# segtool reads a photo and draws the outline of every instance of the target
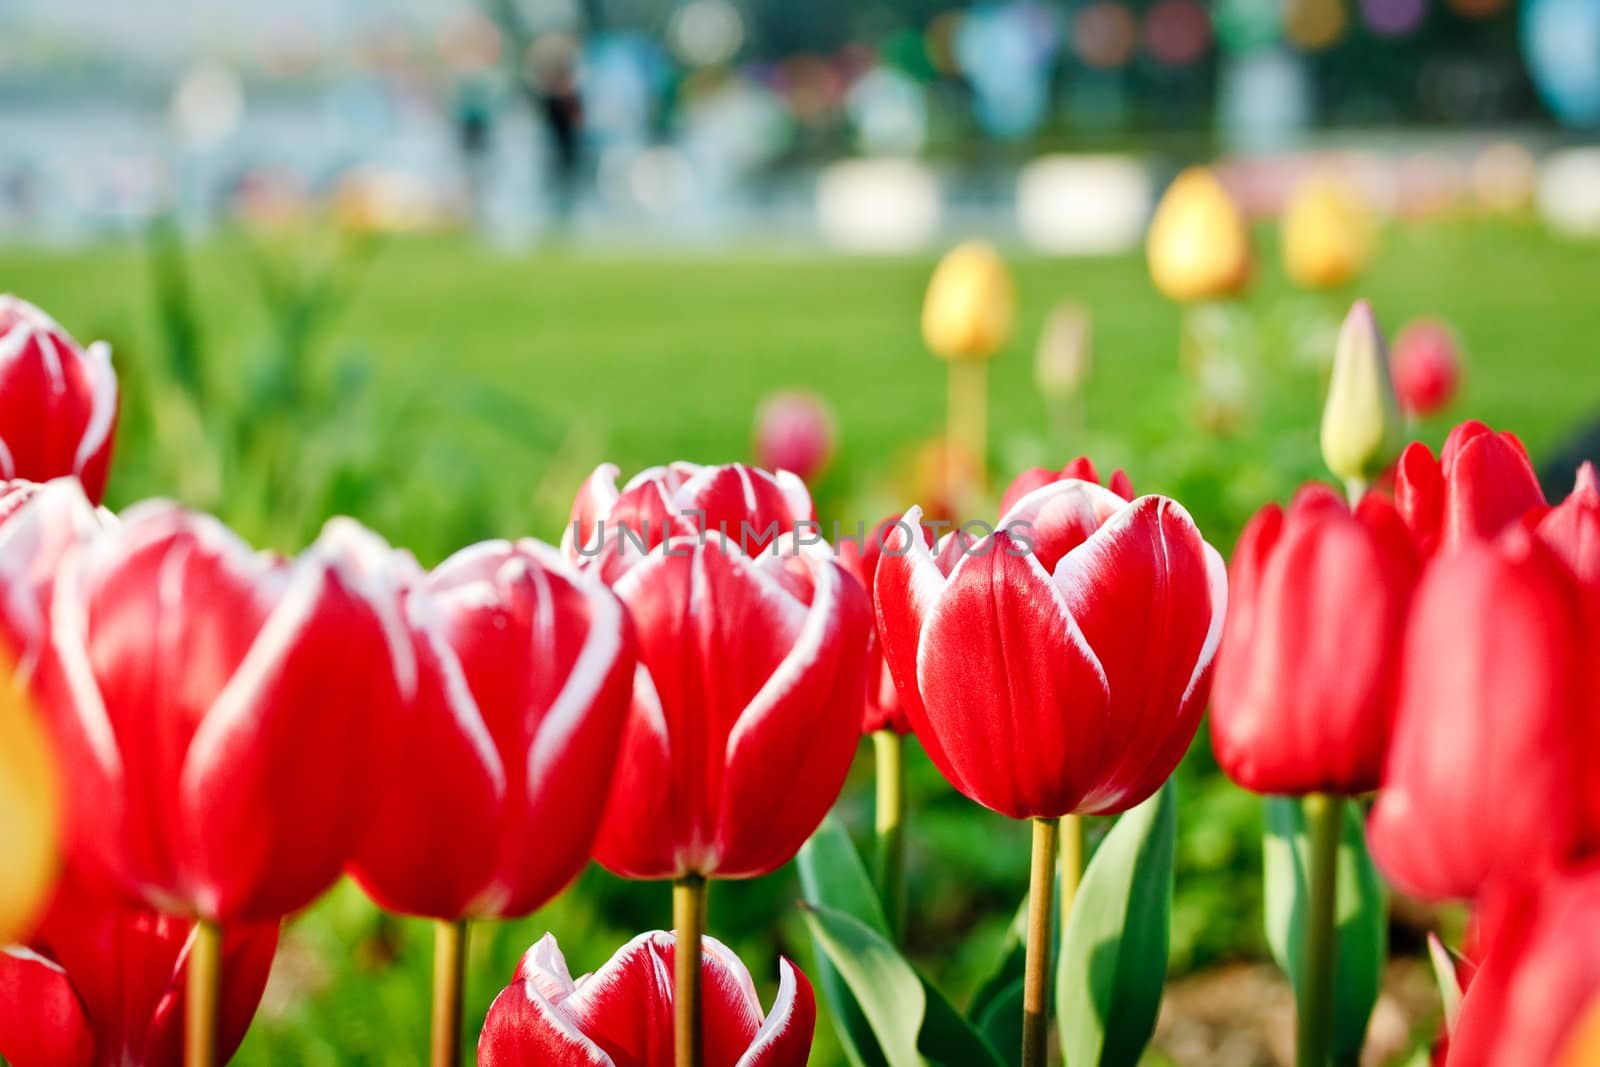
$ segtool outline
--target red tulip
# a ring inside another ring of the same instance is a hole
[[[1395,496],[1397,507],[1425,553],[1458,545],[1469,538],[1491,538],[1546,501],[1523,444],[1513,434],[1493,431],[1480,422],[1470,421],[1458,425],[1449,435],[1437,462],[1426,445],[1414,441],[1402,454],[1396,473]]]
[[[374,535],[353,531],[346,539],[367,574],[383,576],[401,601],[418,677],[410,699],[399,704],[373,736],[377,775],[371,797],[382,817],[371,820],[350,867],[358,882],[387,910],[444,918],[523,915],[544,904],[579,873],[589,857],[613,776],[634,675],[635,645],[631,625],[617,598],[592,575],[579,575],[554,549],[530,540],[487,542],[462,550],[425,575],[408,553],[394,551]]]
[[[45,659],[43,697],[72,793],[68,800],[70,848],[94,878],[106,878],[154,909],[223,922],[273,920],[308,903],[337,877],[367,817],[370,710],[396,682],[407,649],[387,646],[395,611],[337,562],[337,528],[296,563],[254,554],[218,521],[154,501],[127,511],[120,524],[69,552],[56,579],[51,608],[52,654]]]
[[[800,479],[786,470],[770,472],[742,464],[708,467],[680,462],[641,471],[618,492],[615,481],[619,469],[604,463],[586,481],[575,499],[570,523],[563,536],[562,549],[574,563],[598,567],[608,584],[669,538],[717,533],[735,542],[746,555],[755,554],[778,540],[779,536],[815,523],[815,513],[808,490]],[[814,543],[821,543],[820,533],[813,528]]]
[[[80,479],[88,496],[96,502],[103,495],[118,410],[117,378],[111,366],[109,345],[98,341],[85,351],[43,311],[14,296],[0,296],[0,476],[43,481],[70,474]]]
[[[755,426],[755,454],[760,467],[791,472],[804,481],[810,482],[825,469],[833,454],[835,433],[831,414],[822,399],[808,392],[794,391],[774,394],[758,408]]]
[[[763,875],[790,859],[818,824],[841,789],[859,739],[870,618],[868,603],[858,584],[829,557],[796,554],[790,546],[752,559],[714,533],[706,538],[677,538],[655,549],[614,585],[615,591],[632,615],[639,639],[640,658],[623,752],[595,855],[604,866],[629,878],[675,878],[691,874],[729,878]]]
[[[1542,878],[1540,887],[1521,890],[1514,901],[1502,904],[1482,963],[1467,989],[1450,1042],[1449,1067],[1528,1067],[1532,1065],[1574,1065],[1580,1061],[1562,1056],[1573,1051],[1572,1041],[1600,993],[1600,869],[1591,866],[1583,870]]]
[[[1102,484],[1094,463],[1087,456],[1079,456],[1070,461],[1059,472],[1042,467],[1029,468],[1018,475],[1003,493],[999,511],[1004,514],[1010,511],[1023,497],[1037,489],[1058,481],[1073,479]],[[1123,470],[1118,468],[1105,485],[1114,493],[1125,500],[1132,500],[1135,495],[1130,480]]]
[[[1422,319],[1409,324],[1399,333],[1394,342],[1392,360],[1394,382],[1401,405],[1409,414],[1427,416],[1445,407],[1454,396],[1459,386],[1460,362],[1455,339],[1449,328],[1436,320]]]
[[[598,972],[573,980],[554,937],[548,933],[525,954],[510,985],[493,1001],[478,1043],[480,1067],[669,1067],[673,1064],[673,934],[656,932],[639,935],[620,949]],[[815,1028],[815,998],[806,977],[786,959],[779,959],[779,987],[771,1011],[765,1017],[748,970],[732,951],[709,936],[702,939],[704,1067],[805,1067]]]
[[[1212,660],[1221,636],[1226,604],[1226,567],[1179,503],[1152,495],[1130,502],[1089,482],[1059,481],[1027,494],[1004,515],[996,532],[973,543],[947,536],[937,558],[907,533],[921,518],[913,507],[885,550],[874,584],[879,634],[915,732],[937,766],[961,792],[996,811],[1019,818],[1125,811],[1153,793],[1170,774],[1192,739],[1209,693]]]
[[[906,716],[892,676],[884,660],[881,643],[874,632],[870,642],[867,672],[867,690],[862,732],[868,734],[881,730],[890,730],[902,736],[910,733],[912,728]],[[879,524],[871,534],[864,536],[862,545],[848,538],[841,538],[836,547],[840,562],[861,584],[864,591],[870,598],[874,579],[887,537],[900,520],[892,516]],[[925,546],[934,547],[933,531],[924,524],[920,529]]]
[[[71,876],[63,881],[34,947],[0,950],[0,1053],[15,1067],[179,1067],[181,1063],[188,950],[195,923],[96,894]],[[279,937],[277,923],[235,927],[225,934],[222,959],[218,1054],[225,1061],[243,1040],[262,994]]]
[[[1426,569],[1417,590],[1401,651],[1403,664],[1396,724],[1369,830],[1375,859],[1392,881],[1411,894],[1433,899],[1472,898],[1510,871],[1560,861],[1574,852],[1582,837],[1585,806],[1580,765],[1588,685],[1579,590],[1559,561],[1525,535],[1514,531],[1499,543],[1474,543],[1435,559]]]
[[[1324,485],[1302,488],[1286,514],[1274,504],[1262,509],[1247,526],[1236,549],[1230,574],[1231,606],[1217,667],[1211,721],[1213,747],[1222,769],[1237,783],[1257,793],[1298,795],[1317,791],[1353,795],[1377,788],[1392,722],[1401,637],[1418,566],[1415,548],[1392,503],[1369,493],[1353,513],[1339,496]]]
[[[1562,559],[1585,586],[1600,593],[1600,480],[1592,463],[1586,462],[1580,468],[1573,490],[1561,504],[1537,518],[1534,528],[1536,536]]]

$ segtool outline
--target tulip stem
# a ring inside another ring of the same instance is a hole
[[[433,989],[433,1004],[430,1067],[459,1067],[461,1060],[460,1036],[463,1012],[464,986],[468,933],[467,920],[436,920]]]
[[[188,955],[185,1013],[185,1067],[213,1067],[217,1062],[217,1026],[221,964],[222,936],[220,926],[214,921],[203,919],[197,921]]]
[[[1047,1031],[1048,976],[1057,843],[1059,827],[1055,819],[1037,818],[1033,820],[1032,851],[1023,999],[1022,1067],[1045,1067],[1048,1054]]]
[[[894,938],[902,937],[905,911],[904,870],[904,793],[905,789],[904,738],[892,730],[885,729],[873,732],[876,780],[875,828],[876,836],[876,882],[886,921]]]
[[[674,957],[675,1067],[704,1067],[704,1047],[701,1007],[702,973],[702,940],[706,924],[706,881],[702,876],[691,874],[678,878],[673,885],[673,907],[675,940]]]
[[[1061,913],[1060,920],[1063,932],[1071,916],[1083,871],[1084,827],[1080,816],[1070,814],[1060,818],[1060,885],[1059,892]]]
[[[1335,974],[1337,954],[1336,930],[1338,854],[1344,823],[1344,798],[1329,794],[1308,794],[1303,803],[1310,839],[1310,858],[1307,911],[1308,921],[1302,985],[1303,992],[1297,1024],[1297,1067],[1326,1067],[1330,1058]]]
[[[947,409],[947,447],[951,452],[947,466],[947,493],[952,500],[958,502],[982,491],[987,471],[987,361],[980,359],[955,359],[949,361]],[[978,481],[977,486],[965,484],[962,479],[969,463]]]

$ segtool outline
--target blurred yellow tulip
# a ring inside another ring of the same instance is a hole
[[[1250,281],[1252,257],[1248,228],[1238,207],[1213,172],[1203,167],[1190,167],[1174,180],[1157,207],[1147,239],[1147,258],[1153,282],[1162,293],[1173,300],[1188,302],[1227,296],[1238,292]]]
[[[922,331],[925,342],[935,354],[950,360],[989,359],[1005,344],[1011,331],[1015,312],[1015,294],[1012,278],[1002,258],[992,246],[982,241],[967,241],[950,250],[939,263],[929,283],[922,312]]]
[[[1558,1067],[1600,1067],[1600,997],[1596,997],[1591,1003],[1565,1041]]]
[[[8,662],[0,671],[0,944],[23,940],[40,914],[54,885],[57,868],[58,798],[53,760],[40,725],[21,682],[15,678]]]
[[[1309,289],[1328,289],[1348,283],[1364,270],[1373,253],[1376,241],[1376,222],[1373,208],[1356,186],[1330,175],[1312,177],[1298,186],[1285,211],[1282,226],[1283,253],[1287,274],[1296,284]]]
[[[1401,434],[1401,417],[1389,365],[1387,346],[1370,305],[1363,300],[1355,302],[1342,326],[1335,355],[1321,427],[1321,448],[1327,468],[1353,488],[1367,482],[1388,463],[1398,450]]]

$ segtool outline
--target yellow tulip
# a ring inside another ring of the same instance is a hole
[[[23,939],[47,902],[57,871],[58,796],[53,760],[37,718],[21,682],[15,678],[8,662],[0,671],[0,945]]]
[[[1322,176],[1310,178],[1296,189],[1286,210],[1282,227],[1283,252],[1287,273],[1296,284],[1313,290],[1341,286],[1359,275],[1373,255],[1376,233],[1373,210],[1357,188],[1334,177]]]
[[[1364,484],[1386,465],[1398,447],[1400,435],[1400,413],[1390,370],[1386,343],[1370,306],[1364,300],[1356,302],[1343,323],[1338,341],[1321,427],[1321,446],[1326,466],[1349,485]]]
[[[922,312],[922,330],[925,342],[934,353],[949,360],[987,359],[993,356],[1005,343],[1011,331],[1015,312],[1015,296],[1012,278],[1003,260],[993,247],[982,241],[966,241],[953,249],[940,261],[929,283]]]
[[[1596,997],[1590,1004],[1564,1042],[1559,1067],[1600,1067],[1600,997]]]
[[[1147,240],[1148,263],[1154,285],[1168,298],[1185,302],[1217,298],[1235,294],[1248,283],[1253,268],[1249,233],[1241,212],[1216,176],[1204,167],[1191,167],[1180,174],[1168,188],[1155,212]]]

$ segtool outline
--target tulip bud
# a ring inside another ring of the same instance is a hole
[[[674,993],[672,981],[676,938],[668,932],[653,932],[636,936],[596,972],[574,980],[553,935],[547,934],[524,954],[511,983],[491,1005],[477,1046],[481,1067],[592,1067],[599,1064],[632,1064],[647,1067],[671,1062],[673,1045]],[[703,1032],[706,1064],[746,1067],[804,1067],[812,1045],[815,1023],[815,997],[805,976],[787,959],[780,959],[778,987],[770,1014],[763,1014],[749,971],[731,950],[711,937],[702,939]]]
[[[1325,463],[1332,472],[1347,483],[1365,482],[1381,470],[1397,452],[1400,420],[1389,365],[1386,343],[1368,302],[1357,300],[1341,327],[1321,427],[1321,446]]]
[[[102,341],[83,349],[41,309],[8,294],[0,297],[0,477],[43,481],[66,475],[78,476],[91,500],[98,501],[104,490],[118,410],[117,378],[111,365],[109,346]]]
[[[874,582],[879,636],[911,724],[935,766],[967,797],[1012,818],[1121,813],[1152,795],[1169,776],[1192,739],[1209,694],[1212,663],[1221,635],[1227,595],[1225,566],[1179,503],[1149,495],[1131,502],[1089,481],[1067,479],[1030,491],[1001,516],[996,532],[974,542],[949,534],[934,554],[909,534],[920,521],[920,509],[909,510],[886,546]]]
[[[1448,404],[1458,390],[1460,375],[1460,360],[1455,339],[1447,326],[1435,320],[1420,320],[1406,326],[1397,336],[1394,347],[1394,379],[1400,402],[1407,412],[1416,416],[1430,415]]]
[[[1040,337],[1035,359],[1035,379],[1040,392],[1049,397],[1067,397],[1076,393],[1089,375],[1092,359],[1092,317],[1087,306],[1074,302],[1062,302],[1051,311]]]
[[[1324,289],[1340,286],[1354,279],[1370,260],[1375,242],[1375,229],[1371,209],[1354,186],[1323,175],[1304,182],[1296,189],[1285,212],[1282,231],[1285,266],[1290,279],[1305,288]]]
[[[14,941],[26,934],[46,902],[57,872],[58,786],[53,758],[21,680],[8,667],[0,671],[0,944]]]
[[[825,469],[833,454],[835,430],[831,412],[821,398],[807,391],[778,392],[767,399],[758,410],[755,423],[755,451],[758,465],[769,470],[787,470],[808,483]]]
[[[1005,343],[1012,329],[1015,307],[1014,284],[1005,263],[992,246],[979,240],[962,243],[946,254],[936,268],[926,293],[922,318],[922,331],[926,345],[940,357],[955,360],[992,358]]]
[[[1253,265],[1248,230],[1239,209],[1215,175],[1208,168],[1192,167],[1178,175],[1159,203],[1147,238],[1147,256],[1152,279],[1158,290],[1171,299],[1184,302],[1223,297],[1237,293],[1248,283]]]

